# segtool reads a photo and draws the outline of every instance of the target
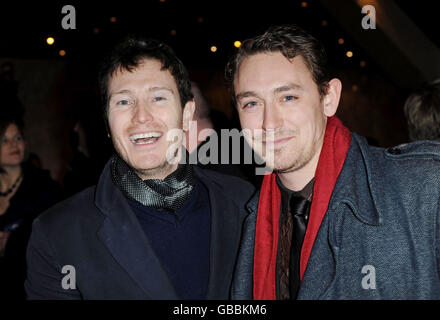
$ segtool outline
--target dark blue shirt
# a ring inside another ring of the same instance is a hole
[[[182,208],[175,212],[164,210],[160,211],[151,207],[147,207],[136,201],[129,200],[130,205],[137,217],[149,241],[167,273],[178,294],[181,299],[206,299],[209,274],[210,242],[210,223],[211,219],[209,198],[207,190],[197,179],[191,196]]]

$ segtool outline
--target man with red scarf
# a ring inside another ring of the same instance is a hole
[[[253,133],[245,135],[249,143],[274,171],[264,177],[261,190],[248,204],[249,215],[245,222],[232,291],[232,299],[440,299],[440,230],[439,226],[440,190],[440,143],[420,142],[387,149],[370,147],[364,138],[350,132],[335,115],[339,102],[342,86],[339,80],[330,78],[326,69],[326,54],[321,44],[307,32],[295,26],[279,26],[271,28],[261,36],[245,41],[228,64],[226,72],[243,129]]]

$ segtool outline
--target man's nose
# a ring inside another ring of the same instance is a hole
[[[153,116],[150,108],[147,103],[143,102],[137,102],[135,109],[135,112],[133,116],[133,120],[138,123],[144,123],[149,122],[153,120]]]
[[[270,103],[266,103],[266,104],[264,108],[264,115],[263,124],[262,126],[264,130],[275,130],[281,127],[282,123],[282,117],[281,110],[275,105],[277,104]]]

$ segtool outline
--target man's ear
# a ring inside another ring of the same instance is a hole
[[[336,78],[333,79],[328,82],[328,87],[327,92],[323,99],[324,114],[328,117],[329,117],[333,116],[336,112],[339,104],[342,88],[342,84],[340,80]]]
[[[195,99],[191,100],[186,103],[183,111],[182,126],[183,131],[188,131],[190,122],[191,121],[193,120],[193,116],[195,111],[195,104],[194,100]]]

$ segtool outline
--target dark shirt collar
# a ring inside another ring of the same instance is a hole
[[[311,201],[313,192],[314,182],[315,178],[312,178],[302,190],[298,191],[294,191],[289,189],[283,185],[277,174],[276,179],[277,184],[280,189],[282,197],[289,200],[292,195],[299,196],[303,197],[303,198]]]

